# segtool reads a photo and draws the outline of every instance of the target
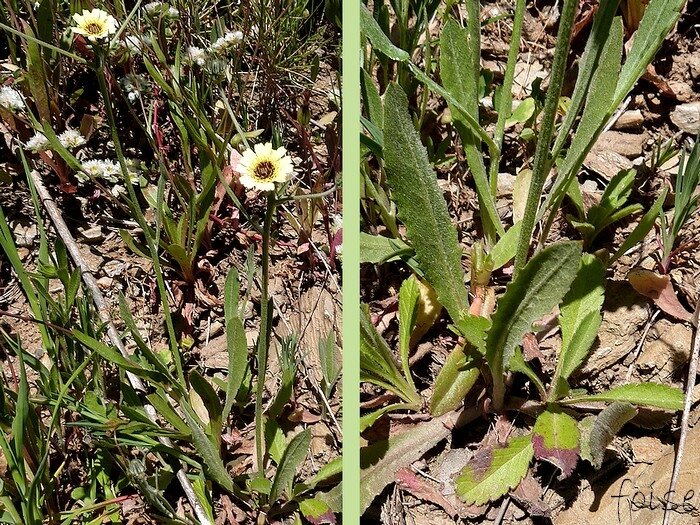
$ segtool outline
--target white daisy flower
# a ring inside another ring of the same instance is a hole
[[[73,149],[83,145],[86,143],[86,139],[79,131],[74,129],[68,128],[62,133],[57,136],[58,141],[67,149]]]
[[[254,149],[249,149],[244,152],[236,168],[240,175],[240,181],[246,188],[253,188],[265,191],[271,191],[275,188],[274,184],[288,181],[295,174],[291,159],[287,154],[286,149],[282,147],[273,150],[272,144],[268,142],[263,144],[256,144]]]
[[[206,52],[202,49],[198,47],[194,46],[190,46],[187,51],[190,63],[195,64],[200,67],[202,67],[205,65],[207,56],[206,57]]]
[[[98,9],[93,9],[92,11],[84,10],[82,15],[75,13],[72,18],[78,26],[71,28],[74,33],[83,35],[92,42],[105,38],[112,34],[116,33],[117,29],[117,23],[115,18],[105,11]]]
[[[50,148],[50,143],[44,134],[40,132],[36,132],[25,144],[26,148],[34,152],[44,151]]]
[[[23,97],[19,91],[13,87],[9,86],[4,86],[0,88],[0,106],[5,108],[13,112],[19,111],[25,108],[25,102]]]

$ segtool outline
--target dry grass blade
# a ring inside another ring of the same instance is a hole
[[[80,253],[79,249],[64,220],[55,202],[44,185],[40,174],[35,170],[30,173],[32,182],[58,233],[75,264],[80,269],[82,278],[92,298],[101,321],[107,325],[107,334],[111,342],[125,358],[129,356],[115,327],[107,310],[107,304],[90,269]],[[177,477],[183,490],[199,521],[203,525],[213,525],[198,498],[184,468],[180,468],[177,473]],[[145,392],[144,384],[139,377],[126,370],[127,378],[134,389],[138,392]],[[157,414],[154,407],[149,404],[144,404],[144,408],[149,418],[154,424],[158,424]],[[166,447],[173,447],[172,443],[168,437],[159,437],[159,441]]]

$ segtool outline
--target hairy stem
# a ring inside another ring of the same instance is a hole
[[[541,127],[536,148],[533,166],[533,172],[515,258],[514,279],[525,265],[535,224],[538,207],[548,170],[550,149],[559,99],[563,83],[571,36],[578,2],[574,0],[565,0],[561,15],[555,50],[551,79],[545,102]]]

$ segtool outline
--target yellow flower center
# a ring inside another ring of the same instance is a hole
[[[267,160],[263,160],[258,163],[253,170],[255,179],[262,181],[267,181],[273,179],[275,175],[275,166],[271,161]]]
[[[87,24],[85,28],[87,32],[91,34],[92,35],[98,35],[98,34],[102,33],[103,29],[102,25],[96,22],[92,22]]]

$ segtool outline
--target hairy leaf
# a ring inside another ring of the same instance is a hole
[[[552,385],[553,390],[551,401],[567,394],[568,389],[566,382],[571,374],[583,363],[595,339],[602,320],[601,310],[604,298],[605,269],[602,264],[595,256],[588,254],[583,254],[578,272],[560,307],[559,322],[562,334],[562,345]]]
[[[635,228],[627,237],[623,243],[607,263],[609,267],[620,257],[638,243],[642,241],[652,228],[661,211],[668,192],[668,187],[665,187],[655,202],[639,222]]]
[[[377,264],[392,260],[400,255],[412,253],[411,247],[399,239],[391,238],[378,235],[372,235],[364,232],[360,232],[360,262]]]
[[[311,431],[307,429],[294,436],[286,448],[279,463],[272,485],[270,492],[270,501],[276,502],[283,493],[289,496],[292,494],[292,484],[297,470],[308,454],[311,441]]]
[[[479,119],[478,98],[480,75],[478,29],[478,18],[472,22],[477,24],[477,28],[464,29],[450,17],[445,25],[440,35],[440,72],[445,89],[468,110],[468,114],[475,122]],[[481,140],[472,130],[463,113],[453,105],[449,105],[450,111],[463,144],[468,164],[475,183],[481,212],[485,215],[484,219],[485,225],[488,229],[496,231],[502,236],[505,232],[496,209],[494,199],[491,193],[481,150]]]
[[[515,279],[508,286],[504,295],[500,298],[497,309],[492,318],[492,326],[488,334],[486,345],[486,356],[494,376],[502,374],[505,367],[513,356],[516,346],[520,344],[524,335],[531,330],[532,324],[553,309],[561,300],[567,292],[576,275],[581,255],[581,244],[574,242],[562,242],[544,249],[531,259]]]
[[[415,425],[412,429],[393,436],[386,440],[381,440],[361,449],[360,454],[361,462],[360,491],[360,509],[363,513],[378,494],[382,492],[386,486],[393,482],[396,472],[418,460],[429,450],[441,441],[449,436],[456,421],[457,416],[453,413],[449,413],[443,416]]]
[[[599,401],[604,402],[626,402],[635,405],[656,407],[674,411],[681,410],[683,407],[684,396],[682,391],[676,388],[657,383],[641,383],[637,384],[629,384],[614,388],[608,391],[593,395],[572,397],[565,400],[566,403],[579,402],[595,402]]]
[[[611,114],[628,94],[654,57],[666,36],[676,23],[686,0],[651,0],[647,6],[639,27],[634,36],[634,40],[626,61],[621,71],[614,98],[614,104],[610,111]]]
[[[561,480],[571,475],[577,463],[580,449],[580,435],[576,420],[564,413],[550,409],[544,412],[538,417],[534,427],[532,440],[534,449],[534,454],[536,458],[545,460],[557,466],[562,471]]]
[[[405,93],[397,84],[391,84],[387,90],[385,101],[385,162],[387,180],[398,208],[399,216],[406,226],[407,236],[415,249],[416,257],[428,281],[436,291],[439,300],[454,321],[458,321],[468,310],[467,290],[464,281],[464,271],[461,264],[461,250],[458,243],[456,230],[452,224],[445,200],[437,184],[437,179],[408,111],[408,103]]]
[[[482,505],[490,501],[496,500],[518,485],[527,473],[534,452],[530,434],[513,439],[503,448],[490,448],[478,451],[462,471],[456,482],[456,494],[468,504]]]
[[[590,455],[590,459],[593,466],[598,470],[602,465],[605,450],[622,427],[637,414],[637,410],[631,404],[627,403],[616,402],[603,410],[596,418],[590,430],[590,436],[588,440],[588,447]]]
[[[465,398],[476,382],[479,376],[479,370],[476,364],[476,360],[462,347],[457,347],[451,352],[440,371],[435,381],[433,392],[430,402],[430,413],[434,416],[439,416],[456,409],[463,403]]]

